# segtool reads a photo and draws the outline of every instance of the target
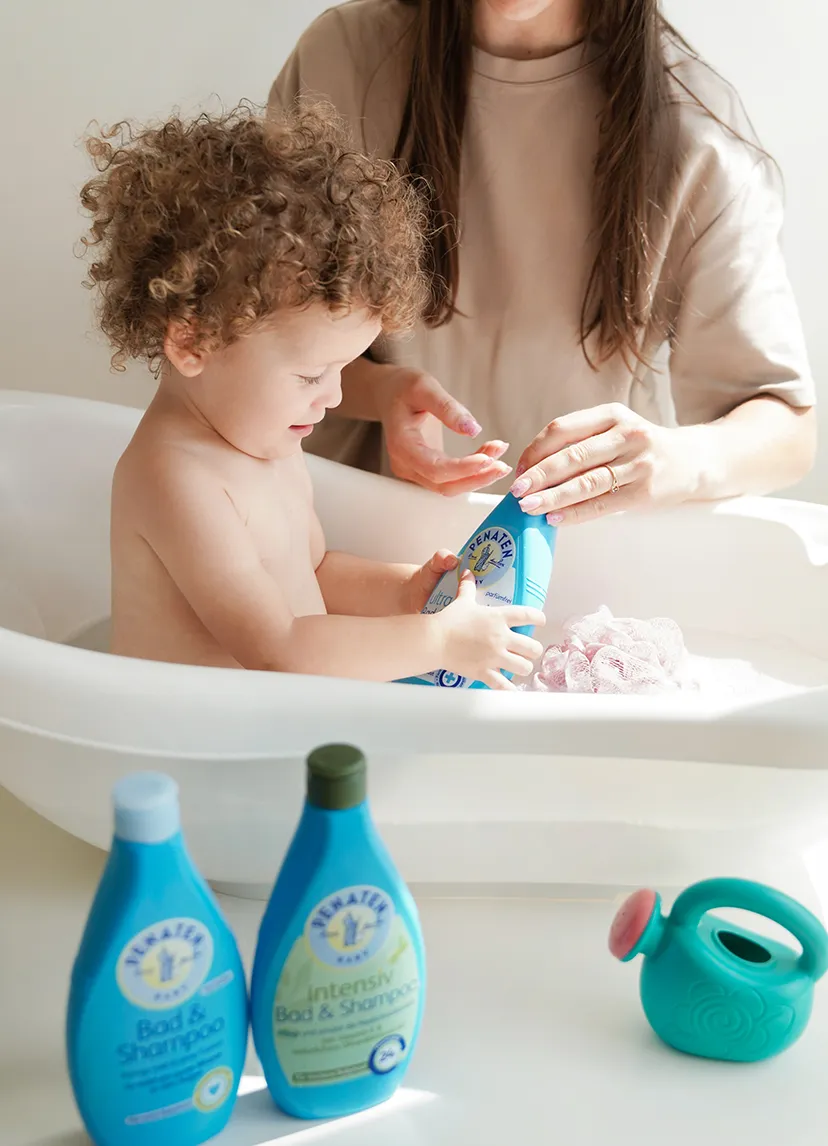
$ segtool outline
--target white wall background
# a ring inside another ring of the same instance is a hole
[[[126,375],[110,375],[106,350],[88,331],[90,300],[80,285],[84,267],[73,255],[73,246],[85,226],[77,204],[77,191],[91,169],[77,143],[89,122],[162,115],[177,105],[187,110],[217,95],[228,105],[245,96],[263,102],[271,82],[300,32],[331,0],[0,0],[0,103],[5,113],[0,153],[0,269],[0,387],[39,389],[143,405],[151,391],[149,376],[135,368]],[[822,282],[828,262],[828,125],[824,113],[824,41],[828,18],[813,0],[666,0],[666,12],[715,66],[737,85],[765,145],[781,160],[788,187],[787,254],[807,330],[813,365],[823,399],[828,407],[828,322],[822,314],[826,292]],[[823,439],[817,471],[803,485],[801,495],[828,502],[828,414],[822,410]]]

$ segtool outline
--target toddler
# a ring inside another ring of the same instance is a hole
[[[443,668],[501,689],[512,687],[500,670],[525,677],[542,650],[537,641],[511,631],[513,627],[543,624],[543,615],[528,607],[488,609],[476,603],[474,579],[465,577],[457,601],[435,616],[420,613],[441,574],[458,566],[456,556],[440,551],[423,567],[384,564],[326,550],[301,443],[341,397],[340,371],[384,333],[402,333],[414,324],[425,296],[421,257],[423,215],[417,194],[391,165],[353,153],[339,123],[323,108],[305,108],[275,123],[246,109],[132,130],[123,124],[87,142],[99,173],[82,189],[82,203],[93,219],[84,243],[90,256],[89,284],[97,289],[99,325],[112,344],[115,369],[132,359],[146,360],[159,379],[157,392],[115,471],[112,498],[112,652],[162,661],[389,681]]]

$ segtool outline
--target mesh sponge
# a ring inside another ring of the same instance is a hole
[[[694,686],[687,676],[688,657],[681,628],[669,618],[656,618],[648,621],[616,617],[603,605],[597,612],[565,622],[562,642],[548,647],[528,689],[532,691],[590,693],[662,693]]]

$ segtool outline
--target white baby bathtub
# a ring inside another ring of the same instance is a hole
[[[211,880],[259,891],[272,879],[299,811],[304,779],[299,758],[320,742],[349,739],[370,752],[372,797],[379,824],[410,882],[488,885],[588,884],[617,887],[644,882],[673,886],[712,874],[744,874],[770,880],[808,898],[802,858],[819,883],[828,863],[821,842],[828,834],[828,634],[828,508],[770,499],[607,520],[562,534],[547,608],[551,634],[565,617],[606,604],[618,615],[671,615],[683,626],[693,650],[748,658],[780,680],[776,698],[743,700],[682,696],[644,698],[460,692],[148,663],[118,658],[67,643],[107,618],[109,603],[108,515],[111,472],[139,417],[137,410],[60,397],[0,391],[0,783],[47,818],[83,839],[106,847],[110,831],[109,790],[117,777],[134,768],[160,768],[181,784],[185,826],[197,862]],[[419,490],[309,458],[329,546],[384,559],[421,561],[439,546],[459,546],[495,500],[484,495],[446,501]]]

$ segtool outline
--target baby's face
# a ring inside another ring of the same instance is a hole
[[[206,356],[202,373],[190,383],[192,396],[216,430],[235,447],[258,458],[276,459],[293,455],[327,411],[341,403],[341,370],[360,355],[378,338],[381,323],[366,310],[355,309],[345,314],[335,314],[318,302],[306,309],[288,309],[278,312],[270,322],[229,346]]]

